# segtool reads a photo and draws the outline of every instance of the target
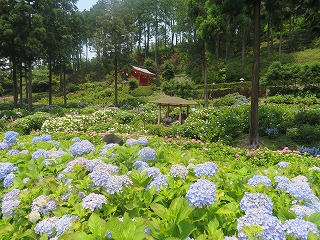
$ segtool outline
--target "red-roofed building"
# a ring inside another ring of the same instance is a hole
[[[128,78],[133,77],[137,79],[138,81],[138,86],[149,86],[150,84],[150,77],[156,76],[157,75],[144,68],[133,66],[131,66],[131,71],[130,73],[126,73],[126,75]],[[120,73],[125,73],[125,71],[123,70],[121,70]]]

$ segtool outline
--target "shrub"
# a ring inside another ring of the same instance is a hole
[[[162,73],[162,77],[166,80],[169,80],[174,78],[174,68],[173,64],[170,61],[166,60],[168,61],[164,61],[164,62],[161,66]]]
[[[42,125],[47,119],[51,118],[50,113],[38,112],[36,113],[23,118],[18,119],[11,124],[10,127],[13,131],[16,131],[20,133],[21,134],[28,134],[33,130],[40,130],[42,126]]]
[[[13,108],[13,103],[1,103],[0,106],[0,110],[12,110]]]
[[[320,110],[316,109],[310,109],[312,110],[307,110],[299,111],[295,116],[294,120],[295,124],[299,125],[304,124],[308,124],[313,126],[318,125],[320,125]]]
[[[5,128],[6,130],[7,122],[5,119],[1,118],[0,119],[0,129],[4,130]]]
[[[225,106],[240,105],[244,103],[248,103],[248,99],[244,96],[239,94],[240,93],[236,93],[232,94],[229,94],[223,97],[219,98],[213,100],[213,106]]]
[[[299,143],[309,145],[313,145],[318,142],[319,142],[320,136],[320,125],[316,126],[313,126],[309,124],[303,124],[298,127],[299,128],[291,129],[288,135],[295,141],[296,141]]]
[[[150,96],[153,94],[153,91],[151,86],[138,86],[140,87],[136,88],[131,91],[131,95],[136,96],[134,97]]]

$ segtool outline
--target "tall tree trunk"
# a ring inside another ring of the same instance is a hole
[[[260,144],[259,135],[258,129],[259,129],[258,107],[259,89],[259,80],[260,46],[260,0],[254,0],[254,44],[253,53],[254,57],[253,72],[252,89],[251,102],[251,116],[250,120],[249,143],[250,148],[258,148]]]
[[[27,78],[28,74],[28,68],[26,63],[24,69],[25,75],[24,73],[25,77],[25,83],[26,89],[25,87],[26,94],[26,98],[28,101],[29,97],[29,93],[28,95],[29,92],[28,85],[29,87],[28,82],[28,76]]]
[[[49,58],[49,62],[48,66],[49,70],[49,106],[52,105],[52,62],[50,56]]]
[[[271,39],[270,34],[271,36],[270,31],[271,31],[270,28],[271,24],[269,20],[268,22],[267,27],[267,55],[269,58],[270,54],[270,45]]]
[[[206,45],[207,44],[203,43],[203,69],[204,85],[204,107],[207,108],[208,106],[208,91],[207,74],[207,64],[206,49]]]
[[[64,66],[63,68],[62,64],[60,64],[59,77],[59,92],[62,93],[63,91],[64,86],[63,77],[63,70]]]
[[[20,59],[19,70],[20,85],[19,83],[20,87],[19,85],[20,95],[20,107],[22,107],[23,103],[23,68],[21,60]]]
[[[245,52],[246,38],[246,33],[245,28],[243,28],[242,39],[242,64],[245,64],[245,59],[246,61],[245,56],[245,54],[246,50]]]
[[[65,109],[67,106],[67,101],[66,86],[66,65],[64,62],[63,69],[63,88],[64,104]]]
[[[17,72],[17,61],[15,55],[12,59],[12,63],[13,65],[12,70],[13,86],[14,103],[14,108],[17,108],[18,106],[18,89]]]
[[[118,107],[118,90],[117,85],[118,69],[118,62],[117,53],[117,49],[115,49],[115,53],[114,66],[115,82],[114,81],[115,85],[115,98],[114,103],[115,107]]]
[[[282,52],[282,48],[283,34],[283,24],[282,19],[280,25],[280,30],[279,43],[279,47],[278,52],[280,56]]]
[[[32,96],[32,63],[29,59],[28,64],[28,111],[31,112],[33,107],[32,102],[33,101]]]

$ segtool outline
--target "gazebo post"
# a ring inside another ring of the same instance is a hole
[[[187,105],[187,109],[186,116],[187,118],[189,114],[189,105]]]
[[[161,102],[158,107],[158,125],[160,125],[161,121]]]
[[[167,108],[166,117],[169,117],[170,109],[170,105],[168,103]]]
[[[182,106],[180,103],[179,108],[179,121],[181,125],[182,123]]]

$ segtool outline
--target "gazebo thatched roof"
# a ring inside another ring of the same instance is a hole
[[[197,102],[184,99],[180,98],[181,97],[164,96],[163,98],[153,101],[150,102],[155,103],[163,105],[180,106],[178,105],[186,106],[191,105],[195,105],[199,104]]]
[[[186,107],[187,108],[186,117],[187,117],[189,113],[189,109],[190,105],[197,105],[198,103],[189,100],[183,99],[179,97],[173,97],[165,95],[163,98],[150,102],[158,104],[158,124],[162,123],[161,122],[161,107],[163,106],[167,106],[167,110],[166,117],[170,116],[169,115],[170,110],[170,106],[180,107],[179,108],[179,121],[181,125],[183,121],[182,116],[182,107]]]

